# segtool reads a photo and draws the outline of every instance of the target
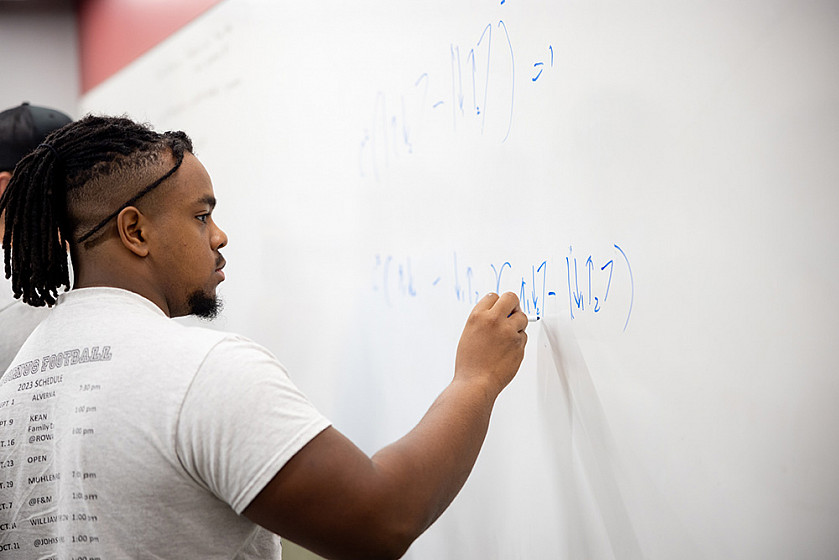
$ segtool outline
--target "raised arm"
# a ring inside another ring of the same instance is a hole
[[[327,558],[342,559],[400,558],[411,544],[449,505],[465,482],[475,462],[485,437],[494,400],[516,374],[524,354],[527,320],[514,293],[490,294],[477,304],[470,315],[459,342],[453,380],[439,396],[415,428],[402,438],[382,449],[370,458],[334,428],[329,428],[316,437],[290,460],[244,511],[244,515],[262,526]]]

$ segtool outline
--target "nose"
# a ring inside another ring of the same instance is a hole
[[[220,228],[214,224],[215,228],[213,239],[213,245],[216,250],[220,249],[226,246],[228,242],[228,238],[226,233]]]

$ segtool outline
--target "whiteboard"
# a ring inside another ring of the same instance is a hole
[[[837,370],[839,239],[839,8],[835,2],[754,1],[620,2],[448,1],[268,2],[227,0],[82,98],[82,112],[121,114],[189,133],[216,186],[218,222],[229,235],[227,279],[220,290],[227,306],[218,328],[240,332],[267,346],[290,368],[293,378],[339,429],[370,454],[410,430],[451,377],[455,345],[466,316],[478,297],[489,291],[515,291],[527,312],[538,314],[519,375],[497,401],[487,440],[470,479],[448,511],[411,547],[406,559],[835,558],[839,547],[839,376]]]

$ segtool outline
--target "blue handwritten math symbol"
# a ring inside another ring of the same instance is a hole
[[[623,330],[626,331],[631,316],[634,303],[635,292],[634,283],[634,277],[628,256],[622,248],[616,244],[614,244],[614,248],[620,253],[626,263],[630,279],[630,301],[626,321]]]
[[[544,314],[545,284],[547,268],[547,261],[543,261],[537,269],[535,265],[531,266],[532,280],[530,287],[530,294],[527,293],[528,282],[524,276],[521,277],[519,297],[520,303],[525,313],[534,313],[538,318]],[[542,286],[541,295],[537,292],[537,279],[541,279]]]
[[[534,312],[537,316],[541,316],[544,312],[545,296],[545,289],[547,274],[547,261],[543,261],[538,268],[531,267],[532,276],[531,295],[531,300],[528,304],[528,308],[530,307],[530,303],[532,302]],[[542,291],[542,296],[540,299],[536,291],[537,279],[537,274],[541,271]]]
[[[579,286],[579,280],[577,260],[575,256],[574,261],[574,290],[571,292],[570,280],[569,276],[569,292],[572,296],[578,310],[585,310],[584,296],[582,291]],[[569,275],[570,273],[570,265],[569,258],[566,256],[566,262],[569,269]],[[573,317],[573,308],[572,310],[572,319]]]
[[[458,301],[462,301],[462,297],[464,293],[461,286],[458,272],[457,253],[454,253],[454,259],[455,281],[454,288],[456,297]]]
[[[406,264],[399,264],[398,268],[399,280],[399,287],[400,291],[403,295],[407,295],[413,297],[417,295],[416,291],[414,287],[413,276],[411,269],[411,263],[410,259],[407,259]]]
[[[496,286],[495,291],[497,294],[500,290],[501,276],[505,267],[512,268],[511,262],[504,262],[497,270],[494,264],[490,265],[495,275],[496,282]]]
[[[383,256],[376,253],[373,269],[372,290],[381,294],[385,302],[389,306],[393,304],[393,296],[415,297],[418,295],[415,286],[411,260],[407,258],[403,261],[396,261],[392,255]]]
[[[534,69],[538,69],[538,73],[532,78],[532,82],[536,82],[542,74],[545,68],[545,62],[540,61],[533,64]],[[550,61],[550,67],[553,67],[554,63],[554,56],[553,49],[551,45],[549,45]]]
[[[467,302],[471,305],[476,304],[479,298],[479,293],[477,289],[473,288],[474,278],[474,272],[471,266],[466,266],[466,289],[463,288],[460,281],[459,269],[457,257],[457,253],[454,253],[455,285],[455,293],[457,301]]]

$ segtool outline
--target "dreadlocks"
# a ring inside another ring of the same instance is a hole
[[[0,213],[5,212],[6,218],[3,245],[6,278],[11,278],[14,296],[33,306],[54,305],[60,287],[71,288],[65,243],[87,242],[124,208],[132,205],[163,182],[176,171],[183,159],[185,151],[192,151],[191,139],[183,132],[156,133],[149,126],[136,123],[126,118],[89,116],[52,132],[44,142],[20,162],[0,202]],[[164,176],[159,176],[160,168],[170,153],[176,163]],[[155,172],[159,177],[153,181],[148,180]],[[80,227],[87,227],[88,231],[79,234]]]

